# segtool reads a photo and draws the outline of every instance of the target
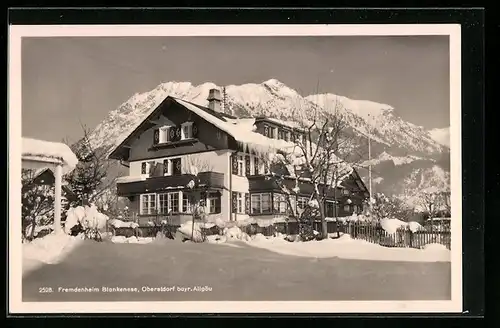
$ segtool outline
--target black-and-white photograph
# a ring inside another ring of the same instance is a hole
[[[204,312],[189,302],[226,303],[255,302],[286,311],[286,302],[296,302],[289,310],[346,311],[411,310],[413,301],[420,312],[461,310],[460,101],[457,96],[460,85],[459,27],[443,24],[419,34],[419,26],[395,27],[366,27],[365,34],[333,27],[330,32],[294,34],[294,29],[268,27],[262,36],[255,27],[229,27],[211,32],[210,26],[191,26],[187,33],[171,32],[167,25],[154,28],[155,33],[135,34],[103,27],[101,35],[94,28],[50,27],[23,27],[11,40],[11,73],[11,97],[9,102],[11,147],[16,142],[10,176],[16,175],[17,196],[10,199],[11,279],[18,279],[18,308],[51,310],[60,309],[103,311],[109,306],[119,312],[130,302],[164,304],[164,309]],[[331,305],[315,308],[298,304],[311,301]]]

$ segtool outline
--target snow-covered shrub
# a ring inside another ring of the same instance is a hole
[[[251,240],[256,241],[268,240],[267,239],[263,234],[259,233],[258,233],[256,234],[252,236],[251,235]]]
[[[192,221],[188,221],[184,223],[176,230],[183,235],[184,239],[188,239],[197,242],[203,242],[204,240],[204,235],[202,232],[201,223],[199,222],[194,222],[194,226]]]
[[[86,238],[100,241],[102,238],[102,233],[106,230],[109,219],[107,215],[100,213],[95,205],[91,204],[90,206],[79,206],[70,208],[66,213],[66,219],[64,227],[65,234],[74,235],[83,232]]]

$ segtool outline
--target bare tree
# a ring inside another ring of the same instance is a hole
[[[191,241],[196,241],[194,236],[195,226],[195,221],[205,222],[206,216],[205,206],[206,206],[205,202],[202,196],[203,189],[200,185],[200,180],[199,173],[211,171],[213,170],[213,165],[209,161],[194,155],[186,156],[186,173],[190,174],[194,177],[188,184],[188,188],[192,189],[190,192],[183,194],[189,196],[192,216],[192,222]],[[204,241],[205,237],[204,233],[202,232],[202,241]]]
[[[336,198],[336,192],[342,181],[352,173],[353,164],[362,159],[362,154],[356,149],[354,135],[348,131],[349,125],[345,118],[342,105],[336,101],[334,108],[320,111],[318,107],[310,103],[306,104],[299,103],[294,109],[294,116],[299,119],[297,133],[293,141],[294,146],[289,149],[282,149],[275,155],[271,156],[269,168],[273,171],[272,166],[280,165],[288,168],[288,173],[295,177],[296,181],[305,181],[313,185],[313,192],[310,199],[310,205],[316,207],[322,229],[321,238],[327,238],[327,223],[325,219],[325,204],[326,198],[333,194]],[[271,176],[284,192],[285,195],[292,195],[284,183],[285,179],[279,174],[275,174],[271,172]],[[289,199],[288,206],[293,207]]]
[[[403,221],[408,221],[412,209],[405,204],[404,201],[396,197],[388,197],[382,193],[378,193],[372,196],[373,201],[371,211],[372,209],[372,215],[380,222],[381,219],[388,218],[395,218],[399,219]]]
[[[445,191],[441,193],[442,200],[442,204],[447,214],[447,215],[451,215],[451,192],[449,191]]]
[[[433,224],[434,224],[433,220],[436,215],[442,206],[443,202],[443,198],[441,192],[436,191],[432,190],[424,190],[419,194],[418,201],[420,205],[425,211],[429,217],[431,225],[431,231],[433,228]]]

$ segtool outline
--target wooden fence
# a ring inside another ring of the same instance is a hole
[[[348,234],[354,239],[358,239],[388,247],[396,247],[421,248],[427,244],[434,243],[442,244],[451,250],[451,233],[450,228],[431,231],[427,230],[423,230],[414,232],[408,229],[398,229],[396,233],[391,234],[386,231],[378,224],[355,222],[357,223],[347,223],[327,222],[327,231],[334,238],[337,231],[341,234]],[[259,233],[265,236],[272,236],[277,233],[281,233],[287,235],[294,235],[298,234],[299,228],[298,222],[282,223],[274,224],[266,227],[262,227],[256,224],[250,224],[239,228],[249,235],[254,235]],[[144,237],[155,237],[158,232],[163,232],[170,231],[173,235],[179,226],[169,225],[161,227],[145,226],[134,229],[130,228],[115,228],[113,233],[118,236],[124,236],[129,237],[134,235]],[[204,235],[215,235],[222,234],[223,228],[216,226],[210,228],[204,229]],[[320,222],[314,222],[313,229],[319,232],[322,230]]]
[[[379,225],[360,223],[351,223],[347,225],[346,233],[350,234],[351,238],[364,240],[373,243],[388,247],[397,247],[420,248],[428,244],[435,243],[444,245],[447,249],[451,249],[451,231],[448,229],[441,229],[438,231],[421,230],[413,232],[409,229],[405,228],[399,228],[396,232],[391,234],[386,231]]]

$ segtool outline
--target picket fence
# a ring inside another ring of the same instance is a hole
[[[398,229],[395,233],[389,233],[382,228],[380,224],[376,224],[361,222],[340,223],[334,222],[327,222],[327,232],[331,238],[336,238],[337,235],[348,234],[353,238],[388,247],[422,248],[428,244],[435,243],[444,245],[447,249],[451,249],[451,232],[449,228],[433,229],[428,228],[413,232],[409,229],[403,228]],[[262,234],[265,236],[272,236],[278,233],[289,235],[296,235],[299,231],[299,226],[298,222],[282,222],[264,227],[254,224],[250,224],[243,226],[239,226],[241,230],[249,235]],[[169,232],[173,235],[179,226],[170,225],[159,227],[144,226],[136,229],[126,228],[118,228],[114,229],[114,235],[130,237],[128,236],[138,235],[144,237],[152,237],[156,236],[158,232]],[[217,226],[210,227],[212,228],[203,229],[205,235],[216,235],[221,234],[223,229]],[[322,230],[320,222],[313,222],[313,229],[319,232]]]

